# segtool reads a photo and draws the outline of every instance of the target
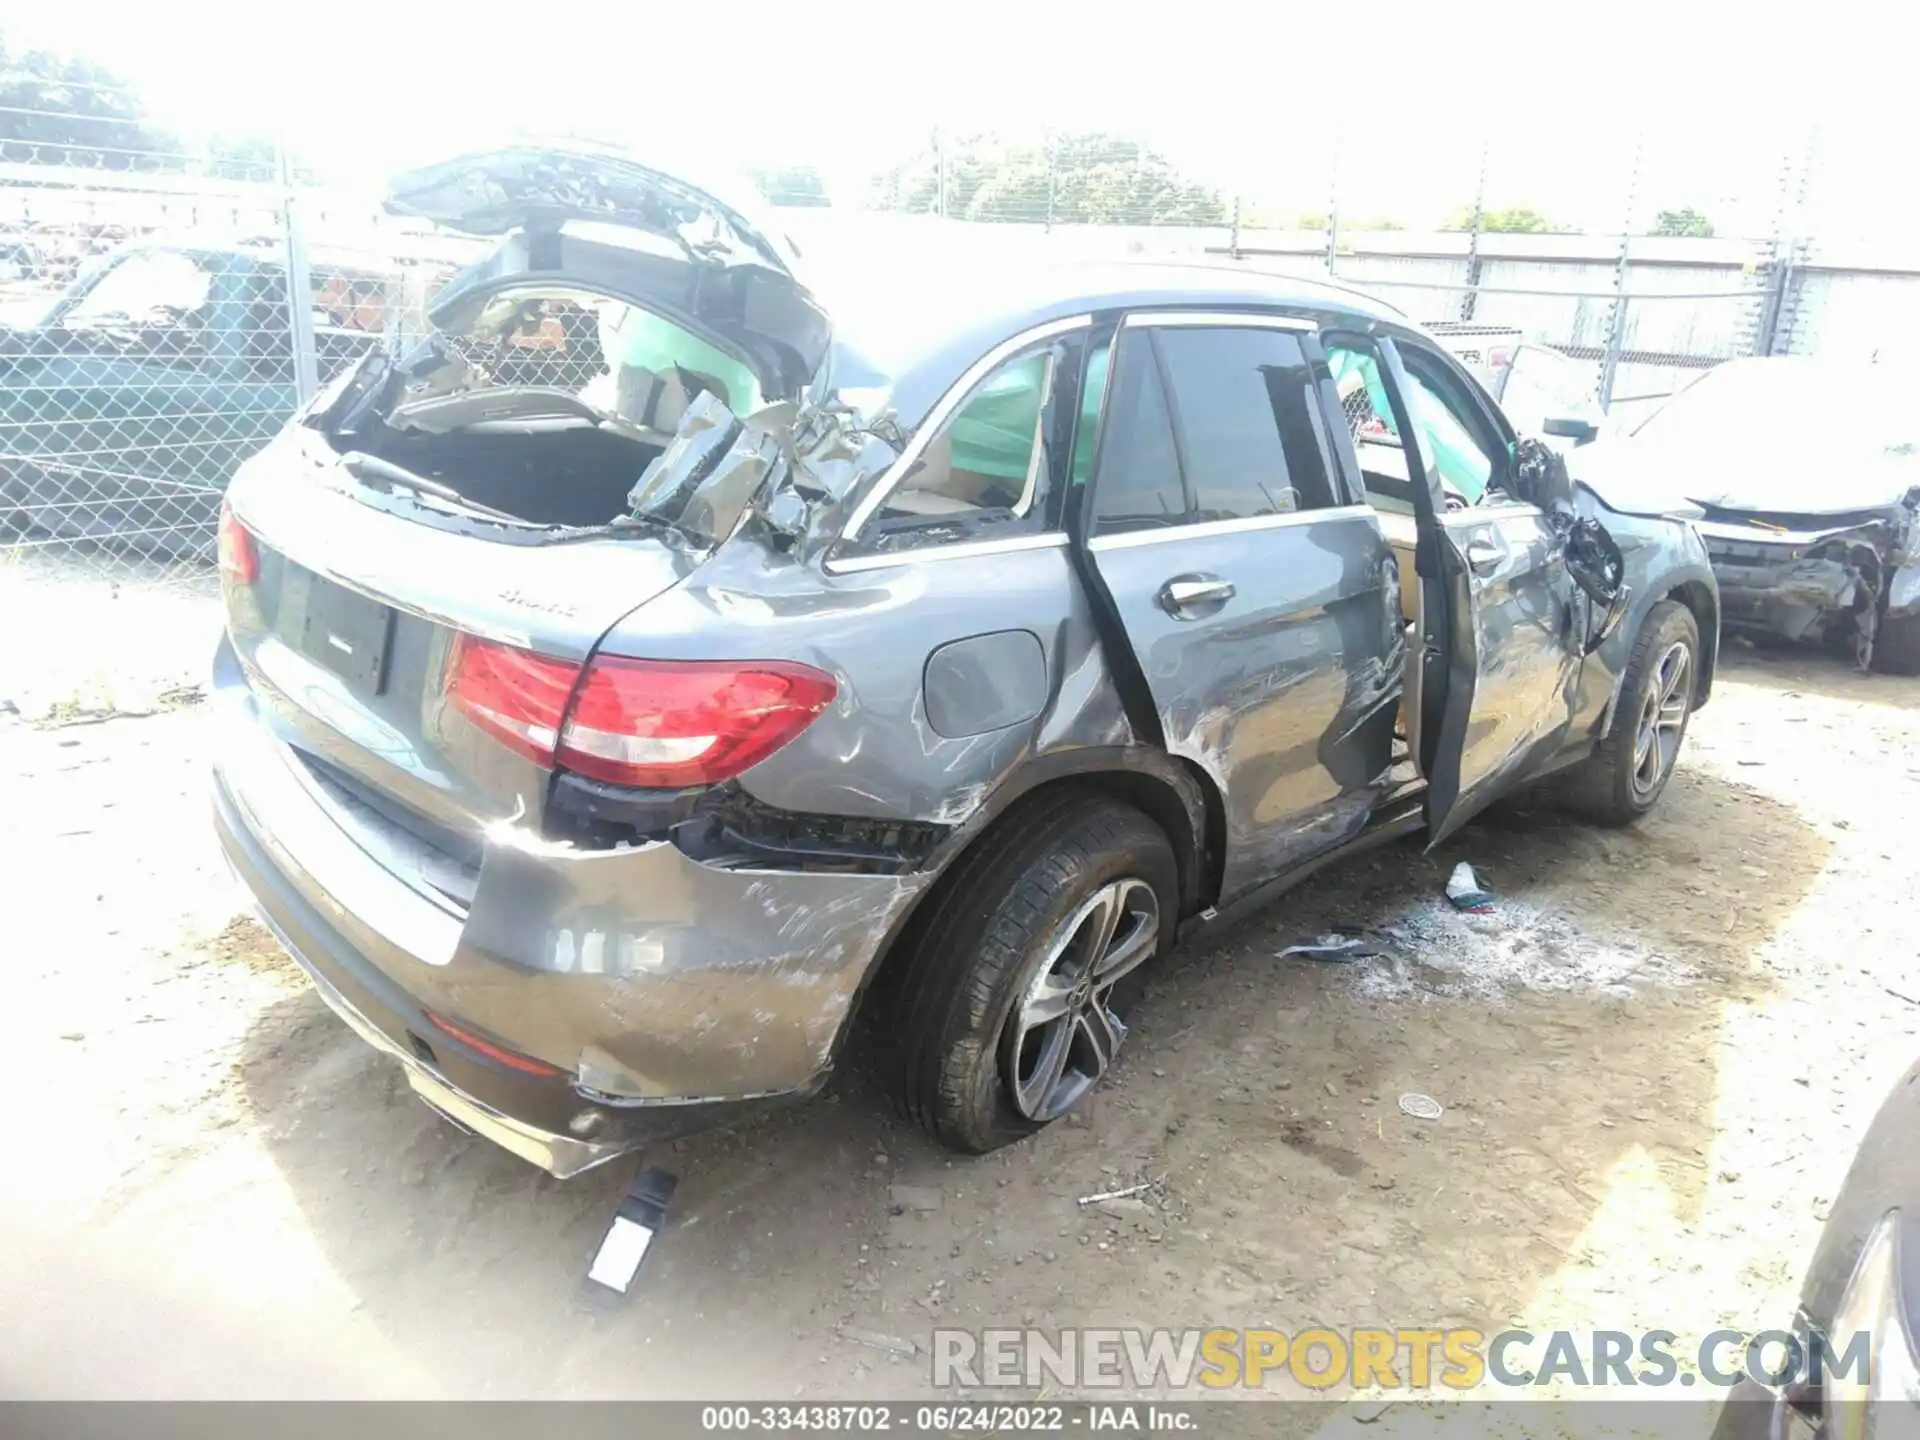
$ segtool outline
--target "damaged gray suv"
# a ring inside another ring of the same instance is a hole
[[[1558,771],[1571,799],[1603,822],[1628,822],[1656,803],[1714,670],[1719,614],[1708,558],[1685,521],[1613,508],[1509,424],[1465,371],[1393,309],[1333,285],[1196,265],[1034,270],[970,298],[931,276],[828,315],[783,241],[716,194],[612,153],[532,148],[460,159],[404,178],[392,206],[500,243],[436,297],[434,337],[407,355],[371,357],[326,390],[234,479],[220,537],[228,626],[215,671],[217,829],[264,916],[331,1005],[445,1115],[557,1174],[816,1091],[856,1034],[900,1107],[953,1147],[980,1152],[1027,1135],[1072,1109],[1113,1065],[1144,972],[1186,929],[1244,912],[1336,857],[1416,831],[1442,838],[1503,792]]]

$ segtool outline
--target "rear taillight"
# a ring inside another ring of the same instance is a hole
[[[613,784],[654,788],[682,788],[716,783],[740,774],[793,739],[832,701],[836,688],[831,676],[807,666],[785,661],[661,661],[599,656],[581,674],[577,665],[463,635],[456,640],[447,687],[450,699],[472,722],[527,758]]]
[[[259,577],[259,562],[256,544],[252,535],[234,514],[229,503],[223,500],[219,516],[217,535],[218,569],[223,578],[239,585],[252,585]]]
[[[460,634],[455,639],[446,686],[450,701],[476,725],[515,751],[543,766],[551,767],[567,702],[579,673],[575,664]]]
[[[836,688],[831,676],[790,661],[684,662],[601,657],[591,663],[561,737],[557,759],[567,769],[614,784],[657,787],[686,787],[713,783],[738,775],[792,740],[832,701]]]

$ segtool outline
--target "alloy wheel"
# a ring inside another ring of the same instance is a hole
[[[1632,781],[1636,795],[1644,799],[1656,792],[1668,774],[1678,754],[1691,700],[1691,649],[1683,639],[1670,645],[1654,668],[1643,698],[1634,739]]]
[[[1109,1069],[1128,1030],[1111,1005],[1115,985],[1152,955],[1157,946],[1161,919],[1156,891],[1142,879],[1127,877],[1106,883],[1072,913],[1052,937],[1044,959],[1008,1021],[1004,1050],[1009,1090],[1020,1113],[1037,1124],[1052,1121],[1076,1104]]]

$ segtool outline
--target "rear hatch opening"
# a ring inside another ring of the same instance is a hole
[[[468,236],[498,238],[493,254],[452,278],[429,307],[436,334],[397,363],[375,361],[314,417],[363,489],[409,495],[421,521],[470,530],[476,514],[495,524],[574,531],[608,526],[646,504],[635,488],[702,400],[718,408],[709,429],[758,410],[764,400],[796,397],[824,361],[831,331],[827,316],[793,272],[794,253],[741,198],[605,147],[564,142],[517,145],[455,157],[393,178],[386,208]],[[676,525],[680,517],[655,513],[654,522]]]
[[[748,367],[669,321],[604,293],[532,282],[495,292],[443,319],[448,327],[396,363],[375,366],[315,420],[362,489],[444,500],[502,523],[577,529],[605,527],[633,513],[636,488],[699,401],[743,414],[759,404],[758,388]],[[415,517],[430,521],[443,511],[426,502]]]

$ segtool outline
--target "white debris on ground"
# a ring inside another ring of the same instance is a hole
[[[0,626],[0,718],[66,721],[120,714],[146,714],[172,708],[204,680],[221,633],[222,617],[216,582],[209,570],[121,556],[95,556],[56,546],[0,547],[0,614],[12,622]]]
[[[1598,937],[1556,915],[1504,898],[1489,912],[1458,912],[1443,903],[1423,901],[1368,930],[1383,954],[1351,966],[1356,992],[1367,999],[1425,1001],[1435,996],[1499,1002],[1517,991],[1574,991],[1624,996],[1640,985],[1681,986],[1692,982],[1696,971],[1673,958],[1635,945]]]

